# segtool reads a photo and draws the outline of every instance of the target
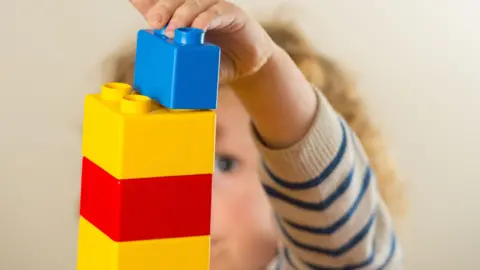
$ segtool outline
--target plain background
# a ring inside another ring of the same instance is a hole
[[[408,269],[466,270],[477,269],[476,248],[480,240],[480,216],[476,206],[479,200],[480,134],[479,119],[480,113],[480,30],[480,2],[475,0],[442,1],[438,0],[368,1],[345,1],[297,0],[281,13],[290,18],[297,18],[320,50],[348,68],[367,101],[373,118],[381,126],[401,170],[408,181],[413,209],[402,240],[406,254]],[[75,270],[77,230],[76,206],[79,190],[82,107],[83,95],[99,90],[103,60],[127,40],[133,40],[137,29],[146,25],[126,0],[40,1],[3,1],[0,10],[0,83],[1,87],[0,112],[0,270]],[[270,16],[283,1],[244,0],[239,2],[257,15]]]

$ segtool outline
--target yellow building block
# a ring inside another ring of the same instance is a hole
[[[88,95],[85,100],[84,112],[83,143],[82,151],[83,155],[118,179],[141,178],[184,175],[205,174],[213,173],[214,164],[215,124],[215,111],[170,110],[160,106],[149,98],[145,96],[135,94],[130,85],[121,83],[108,83],[103,86],[101,93]]]
[[[95,227],[81,216],[79,226],[79,234],[78,255],[77,270],[183,270],[209,270],[210,242],[210,237],[206,236],[139,241],[125,242],[115,242]]]

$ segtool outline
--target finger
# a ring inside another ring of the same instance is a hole
[[[140,14],[146,18],[147,15],[150,9],[156,4],[158,0],[129,0],[132,5],[140,12]]]
[[[178,7],[180,7],[186,0],[159,0],[148,12],[147,16],[147,20],[150,25],[154,28],[158,29],[162,28],[167,24]]]
[[[235,68],[234,64],[230,58],[226,57],[221,57],[221,62],[219,72],[219,84],[224,84],[232,81],[237,78],[235,78]]]
[[[187,0],[184,4],[177,9],[173,15],[169,23],[169,27],[167,28],[167,32],[173,31],[178,27],[185,27],[190,26],[196,17],[200,14],[204,12],[219,2],[219,0]]]
[[[221,1],[218,3],[199,15],[192,23],[192,27],[208,30],[212,29],[221,28],[226,26],[232,23],[235,19],[235,11],[237,8],[232,4],[225,1]]]

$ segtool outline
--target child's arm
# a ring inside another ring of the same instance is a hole
[[[282,269],[289,265],[296,269],[380,269],[384,266],[399,266],[400,252],[395,240],[389,215],[378,195],[375,180],[362,149],[356,138],[322,96],[315,92],[292,61],[282,50],[278,49],[261,26],[235,5],[225,0],[130,0],[153,27],[162,29],[168,21],[167,35],[172,35],[175,28],[189,26],[208,30],[208,39],[222,48],[220,80],[231,84],[250,114],[257,133],[257,146],[264,160],[263,183],[274,209],[285,248],[280,249]]]
[[[347,125],[332,108],[323,96],[309,85],[293,62],[283,51],[278,50],[258,73],[233,84],[250,114],[256,130],[257,145],[264,160],[262,174],[263,185],[275,211],[275,216],[284,246],[280,249],[280,257],[276,264],[281,264],[280,270],[288,266],[296,269],[389,269],[400,266],[401,252],[396,240],[389,214],[376,189],[376,181],[359,141]]]

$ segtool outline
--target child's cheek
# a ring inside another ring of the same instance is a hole
[[[272,259],[275,253],[276,247],[276,241],[272,224],[270,207],[262,188],[258,177],[256,164],[252,164],[237,174],[218,175],[214,177],[218,184],[213,188],[212,215],[212,238],[218,237],[229,242],[221,246],[228,249],[227,253],[233,265],[243,265],[246,269],[258,269]],[[212,245],[212,252],[214,252],[215,247]]]

